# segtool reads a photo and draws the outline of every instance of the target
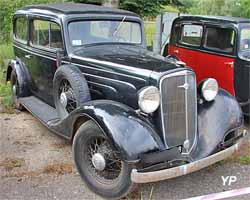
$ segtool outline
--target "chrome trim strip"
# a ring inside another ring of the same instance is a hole
[[[82,74],[89,76],[96,77],[96,78],[105,79],[111,81],[118,82],[124,84],[125,84],[130,87],[131,87],[136,90],[136,87],[130,83],[118,80],[109,78],[96,75],[86,73],[82,72]]]
[[[197,132],[198,126],[198,113],[196,112],[198,112],[197,108],[198,110],[197,105],[198,104],[197,97],[197,87],[196,76],[194,72],[194,77],[195,81],[194,79],[195,85],[195,100],[196,104],[195,109],[195,137],[193,143],[193,144],[187,153],[181,153],[184,155],[188,155],[190,154],[197,144],[198,138]]]
[[[186,140],[190,141],[189,140],[189,138],[188,135],[189,137],[188,130],[189,126],[188,121],[188,101],[187,92],[188,88],[186,89],[185,90],[185,122],[186,136]],[[185,74],[185,84],[187,84],[187,74]],[[188,149],[184,149],[187,150],[188,150]],[[189,148],[189,146],[187,147]]]
[[[18,46],[14,44],[13,45],[13,46],[20,49],[30,53],[34,55],[35,55],[46,58],[51,60],[56,61],[56,58],[54,58],[42,55],[29,50]]]
[[[103,84],[90,81],[88,81],[86,82],[94,85],[97,85],[110,89],[115,92],[116,92],[118,91],[114,88],[108,85]]]

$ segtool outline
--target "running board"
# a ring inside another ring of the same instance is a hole
[[[44,124],[47,126],[49,126],[49,124],[58,122],[59,120],[56,109],[49,105],[45,103],[36,97],[34,96],[31,96],[27,97],[19,98],[18,101],[30,112]]]

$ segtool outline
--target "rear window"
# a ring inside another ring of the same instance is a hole
[[[201,44],[203,28],[201,25],[184,25],[182,28],[182,32],[180,42],[184,44],[195,46],[200,46]]]
[[[206,30],[205,36],[204,47],[220,51],[227,53],[233,53],[235,40],[235,32],[233,29],[229,28],[211,27],[207,27]]]
[[[16,19],[15,24],[15,35],[16,39],[23,41],[27,41],[27,21],[25,17],[20,17]]]

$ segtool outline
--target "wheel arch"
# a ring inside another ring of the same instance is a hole
[[[161,149],[163,146],[162,142],[159,136],[149,123],[147,122],[132,109],[120,103],[109,100],[96,100],[87,103],[86,106],[77,109],[71,114],[72,126],[70,140],[73,141],[76,133],[80,126],[87,122],[87,121],[92,120],[101,130],[113,149],[120,152],[121,159],[127,161],[134,162],[139,160],[141,154]]]
[[[7,69],[6,78],[6,82],[11,80],[11,74],[13,70],[15,70],[20,86],[22,89],[21,93],[21,97],[29,96],[30,92],[30,85],[31,79],[30,77],[27,69],[22,63],[19,59],[12,59],[9,63]]]

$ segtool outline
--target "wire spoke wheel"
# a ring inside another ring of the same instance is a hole
[[[118,152],[113,149],[109,140],[103,133],[96,123],[90,120],[80,126],[76,133],[73,143],[73,154],[77,169],[82,178],[87,184],[90,189],[96,193],[108,199],[112,198],[118,199],[123,197],[135,188],[136,185],[132,182],[130,177],[132,169],[131,165],[125,161],[121,159],[122,157],[121,152]]]
[[[111,150],[111,149],[107,141],[102,137],[93,137],[88,141],[87,146],[87,152],[84,156],[86,161],[88,164],[88,169],[89,173],[99,181],[108,184],[108,182],[113,181],[119,177],[121,173],[122,167],[122,161],[117,157],[117,153]]]
[[[73,90],[71,86],[71,85],[68,80],[64,79],[61,82],[59,89],[59,96],[60,102],[62,106],[68,114],[69,113],[70,113],[77,108],[77,101]]]

